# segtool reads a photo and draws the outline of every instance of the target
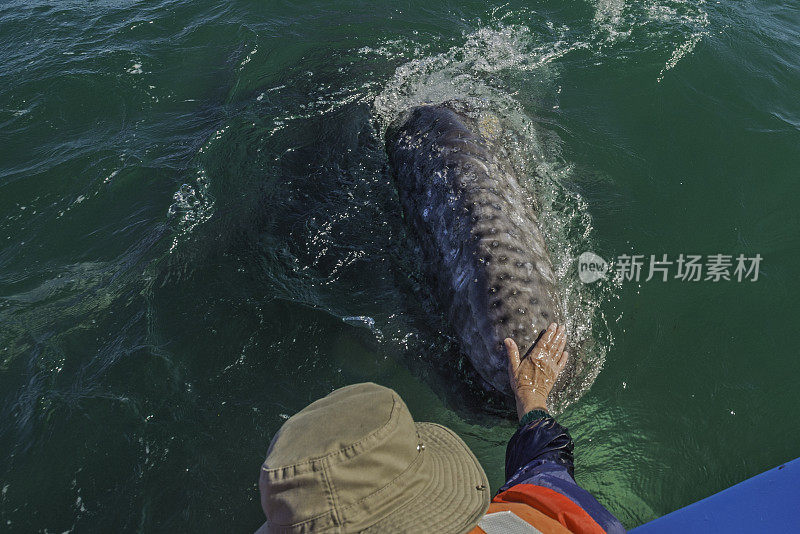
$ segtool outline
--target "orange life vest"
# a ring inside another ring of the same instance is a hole
[[[584,510],[570,499],[551,489],[530,484],[519,484],[496,496],[493,500],[483,519],[471,530],[469,534],[492,534],[506,532],[553,534],[605,534],[605,530]]]

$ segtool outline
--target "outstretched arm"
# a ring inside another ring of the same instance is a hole
[[[526,504],[557,520],[573,532],[626,532],[622,524],[588,492],[579,486],[574,479],[573,442],[567,429],[559,424],[547,411],[547,398],[558,376],[565,366],[569,355],[564,349],[566,345],[566,327],[551,324],[529,353],[521,358],[516,343],[511,339],[505,340],[509,364],[509,377],[515,396],[520,427],[509,442],[506,455],[506,481],[493,502],[517,502]]]

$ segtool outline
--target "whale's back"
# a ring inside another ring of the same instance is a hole
[[[551,321],[560,321],[553,268],[529,196],[514,173],[506,151],[491,135],[482,135],[478,122],[459,109],[459,102],[431,106],[420,106],[409,110],[390,126],[387,132],[387,148],[406,221],[422,248],[426,271],[437,299],[473,365],[487,384],[504,393],[510,394],[503,339],[511,336],[525,351]]]

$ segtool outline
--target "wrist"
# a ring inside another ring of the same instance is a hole
[[[547,396],[533,391],[519,391],[515,393],[518,418],[520,420],[529,412],[533,410],[541,410],[546,412],[548,411],[546,402],[547,400]]]

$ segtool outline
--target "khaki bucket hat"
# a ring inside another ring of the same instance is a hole
[[[464,442],[448,428],[432,423],[415,423],[402,399],[393,390],[371,383],[363,383],[342,388],[313,403],[286,421],[272,441],[260,474],[261,500],[268,521],[258,532],[283,533],[397,533],[416,532],[463,533],[475,526],[489,508],[490,494],[487,478],[480,464]]]

